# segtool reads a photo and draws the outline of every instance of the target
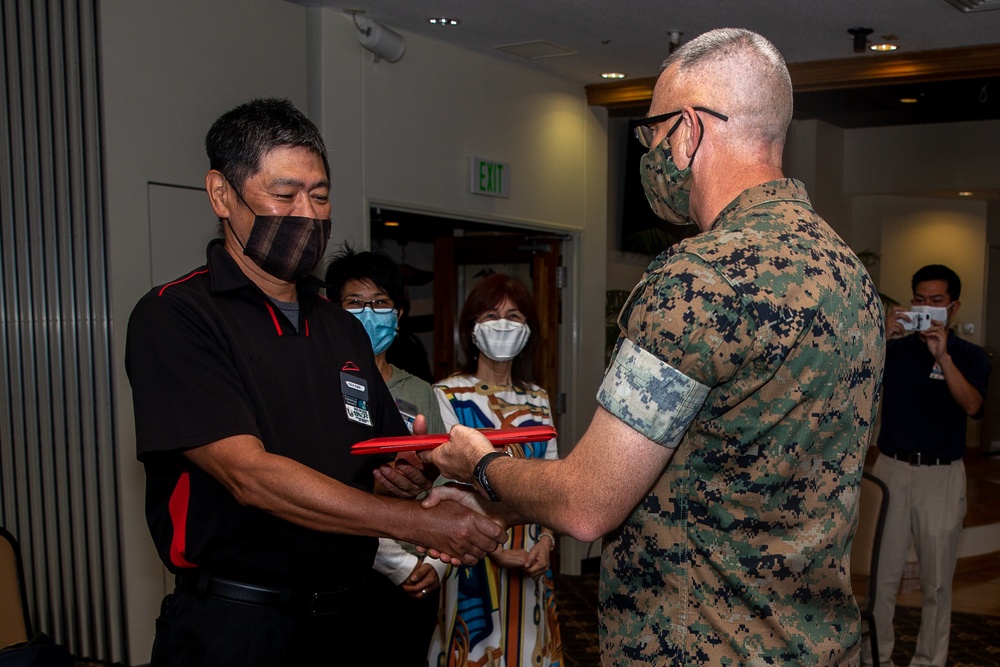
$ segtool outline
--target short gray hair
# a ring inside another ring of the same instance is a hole
[[[793,101],[791,79],[783,57],[770,41],[758,34],[745,29],[721,28],[704,33],[681,46],[664,61],[663,69],[676,65],[679,78],[690,77],[713,88],[713,99],[725,101],[730,108],[714,109],[731,117],[734,126],[757,136],[748,138],[783,144],[792,116]]]

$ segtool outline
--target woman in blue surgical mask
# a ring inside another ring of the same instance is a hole
[[[377,367],[410,431],[417,414],[425,415],[428,434],[445,432],[435,395],[428,382],[387,361],[387,351],[397,336],[400,319],[405,316],[408,306],[403,281],[398,266],[388,255],[375,252],[356,252],[346,244],[329,264],[326,274],[327,296],[357,318],[364,327],[371,341]],[[428,646],[437,617],[438,590],[445,565],[436,559],[422,559],[412,546],[387,539],[381,539],[373,568],[376,572],[366,579],[364,599],[358,614],[379,620],[365,625],[373,635],[358,642],[372,646],[372,651],[389,650],[394,665],[420,667],[425,665]]]
[[[449,567],[441,585],[442,614],[428,654],[429,665],[465,665],[495,664],[510,667],[546,666],[564,664],[550,568],[556,535],[539,523],[510,527],[506,543],[472,567]],[[467,361],[460,371],[434,385],[446,429],[457,423],[476,428],[552,425],[552,414],[546,391],[529,380],[528,373],[539,333],[539,324],[531,292],[519,280],[498,272],[483,279],[471,289],[459,318],[459,339]],[[506,452],[513,457],[556,459],[556,440],[552,440],[507,446]]]

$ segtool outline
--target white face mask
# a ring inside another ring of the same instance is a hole
[[[507,361],[516,357],[524,348],[530,336],[530,327],[525,323],[501,319],[477,323],[473,330],[473,339],[476,345],[484,355],[495,361]]]

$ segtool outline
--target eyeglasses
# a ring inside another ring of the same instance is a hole
[[[651,127],[677,116],[683,113],[683,109],[669,113],[648,117],[638,121],[633,121],[635,136],[642,146],[646,148],[650,148],[655,134],[653,127]],[[708,113],[724,121],[728,121],[729,117],[720,113],[704,107],[697,106],[692,109]],[[665,136],[669,137],[675,132],[682,119],[678,118],[677,120]]]
[[[353,299],[343,299],[341,304],[344,309],[353,314],[360,314],[368,306],[374,313],[385,314],[392,312],[395,308],[391,299],[379,299],[368,301]]]

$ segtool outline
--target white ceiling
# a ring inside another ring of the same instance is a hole
[[[981,0],[994,10],[964,13],[944,0],[615,0],[291,0],[306,5],[321,5],[336,10],[363,9],[368,17],[392,29],[437,38],[457,46],[534,68],[582,85],[601,82],[601,71],[622,71],[632,78],[656,76],[669,50],[670,32],[680,30],[682,42],[715,27],[744,27],[758,32],[770,39],[790,63],[847,58],[878,58],[876,53],[855,54],[849,28],[858,26],[872,28],[872,41],[883,35],[896,35],[900,53],[1000,43],[1000,0]],[[530,60],[497,50],[496,46],[542,40],[576,52],[572,55]],[[461,19],[457,27],[437,27],[426,22],[432,15]],[[980,0],[963,0],[973,5]]]

